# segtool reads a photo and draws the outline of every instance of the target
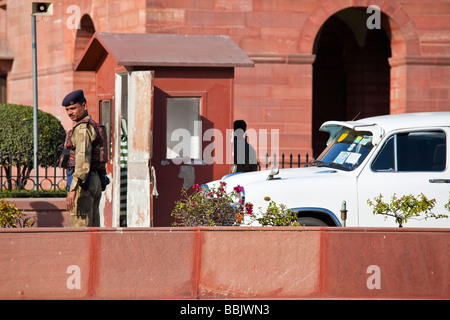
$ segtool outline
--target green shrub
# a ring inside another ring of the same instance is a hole
[[[282,204],[278,205],[273,201],[271,201],[268,207],[266,212],[260,217],[255,220],[263,226],[301,226],[295,213]]]
[[[11,180],[11,166],[15,166],[20,165],[21,170],[20,175],[22,179],[21,183],[29,178],[30,172],[34,165],[33,146],[33,108],[29,106],[10,104],[0,104],[0,152],[3,156],[0,160],[1,170],[5,170],[6,177]],[[38,111],[38,139],[39,147],[38,164],[41,166],[53,166],[53,156],[56,152],[59,156],[60,150],[59,146],[64,143],[65,135],[65,131],[61,123],[57,118],[50,114],[42,111]],[[47,164],[45,157],[46,153],[49,157]],[[7,188],[12,189],[11,184]],[[21,152],[21,157],[18,156]],[[10,159],[10,152],[12,157]]]
[[[10,104],[0,104],[0,136],[0,152],[7,153],[17,154],[22,151],[25,155],[27,151],[33,151],[33,108],[30,106]],[[39,165],[44,166],[45,164],[44,154],[48,153],[49,155],[60,151],[59,146],[64,143],[65,135],[65,131],[59,119],[48,113],[42,111],[38,111],[38,131],[39,149],[40,153],[38,161]],[[22,160],[21,165],[27,165],[26,156]],[[16,165],[18,160],[17,157],[11,165]]]
[[[244,223],[244,216],[249,216],[249,222],[255,221],[264,226],[301,226],[295,213],[282,204],[278,206],[275,202],[271,202],[266,212],[260,217],[253,216],[253,204],[248,202],[244,204],[241,198],[243,187],[238,185],[234,187],[230,193],[226,193],[225,188],[227,184],[221,180],[219,186],[210,188],[201,186],[197,184],[193,186],[194,192],[190,195],[182,188],[181,193],[182,199],[176,202],[171,214],[177,220],[172,224],[175,226],[214,226],[218,225],[237,226]]]
[[[67,191],[65,190],[44,190],[46,191],[40,190],[39,191],[33,190],[14,190],[10,191],[6,190],[3,190],[0,194],[0,199],[3,198],[63,198],[67,197]]]
[[[0,199],[0,227],[5,228],[28,228],[33,226],[35,222],[33,218],[28,217],[13,204],[5,200]]]

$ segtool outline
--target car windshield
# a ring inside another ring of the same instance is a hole
[[[350,171],[358,167],[363,161],[373,147],[372,142],[373,134],[368,131],[356,131],[349,128],[343,127],[332,133],[333,138],[326,148],[315,161],[313,161],[311,165],[320,167],[325,166]]]

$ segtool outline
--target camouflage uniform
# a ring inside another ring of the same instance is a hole
[[[70,212],[70,223],[71,227],[99,227],[100,223],[99,204],[102,192],[101,182],[97,171],[91,169],[92,142],[96,139],[96,133],[94,128],[86,123],[82,123],[74,127],[71,141],[75,149],[75,164],[74,171],[72,175],[73,179],[71,183],[69,191],[76,191],[73,208]],[[84,189],[81,185],[88,180],[88,189]]]

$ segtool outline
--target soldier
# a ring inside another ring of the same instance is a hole
[[[77,90],[68,94],[64,99],[62,104],[65,108],[68,115],[75,124],[72,129],[67,132],[61,165],[68,170],[68,195],[66,199],[66,206],[70,214],[70,227],[100,227],[99,203],[105,186],[105,164],[107,160],[107,155],[106,140],[104,128],[92,120],[91,116],[88,113],[86,101],[82,90]]]

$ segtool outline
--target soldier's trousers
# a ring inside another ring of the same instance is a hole
[[[99,227],[100,225],[99,205],[102,193],[101,182],[99,177],[96,171],[91,171],[90,183],[88,189],[84,189],[80,186],[77,187],[74,202],[74,208],[69,212],[70,216],[70,227]]]

